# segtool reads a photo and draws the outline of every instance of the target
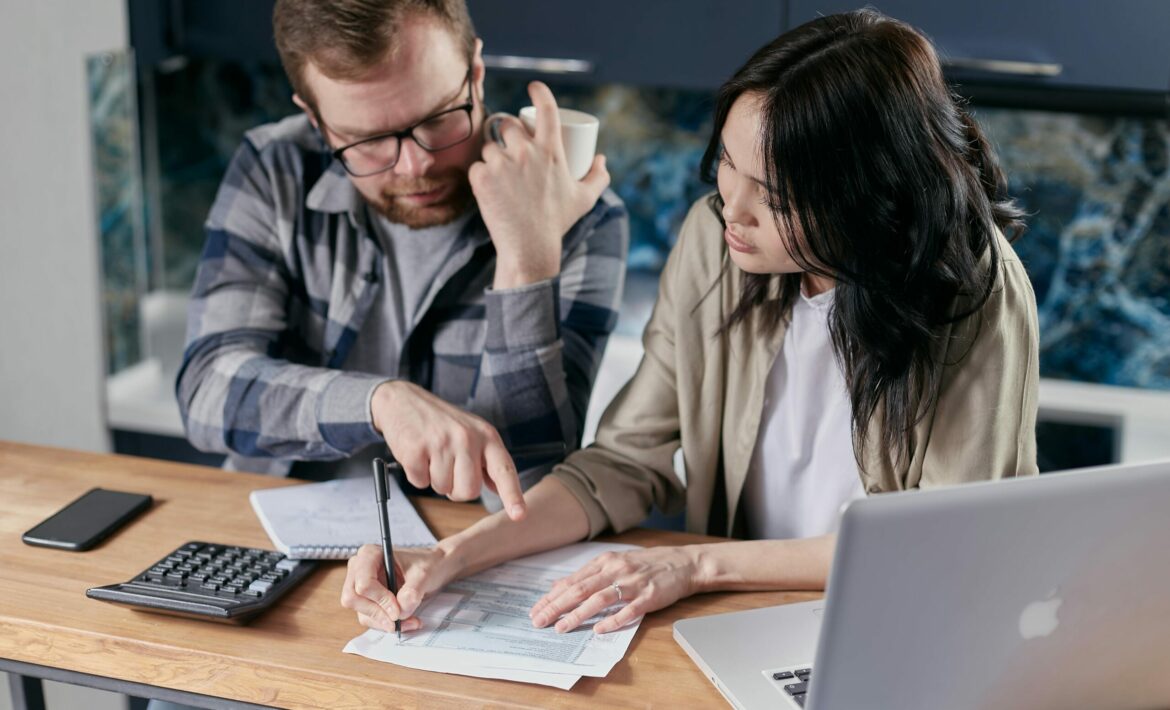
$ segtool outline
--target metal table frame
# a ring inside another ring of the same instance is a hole
[[[115,692],[130,696],[130,710],[143,710],[146,706],[146,699],[158,699],[191,706],[216,710],[254,709],[263,710],[268,707],[196,693],[177,690],[13,660],[0,657],[0,671],[9,673],[10,695],[14,710],[45,710],[42,680],[49,680]]]

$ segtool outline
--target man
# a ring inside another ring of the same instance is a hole
[[[573,181],[565,165],[555,101],[543,83],[528,87],[538,114],[535,137],[513,118],[499,122],[500,141],[484,143],[483,58],[463,0],[277,0],[274,13],[275,41],[303,114],[251,130],[229,166],[207,223],[207,241],[190,304],[187,345],[176,389],[188,437],[199,449],[229,453],[228,467],[286,475],[295,462],[296,474],[318,479],[369,471],[369,460],[389,447],[411,483],[457,500],[475,499],[484,484],[496,490],[512,518],[525,512],[516,465],[540,463],[539,474],[555,461],[512,461],[508,448],[560,441],[571,451],[579,441],[589,393],[620,299],[629,224],[623,205],[611,191],[602,155],[582,181]]]

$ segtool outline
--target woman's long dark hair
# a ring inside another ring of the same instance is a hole
[[[949,324],[976,313],[990,297],[999,269],[996,228],[1015,236],[1023,229],[1022,213],[1007,195],[1006,180],[984,136],[944,80],[935,50],[927,39],[906,24],[867,9],[815,19],[781,36],[755,53],[718,92],[713,134],[702,161],[703,178],[714,184],[722,147],[721,133],[731,107],[742,94],[760,97],[765,181],[773,201],[771,208],[779,233],[802,237],[788,240],[789,251],[802,269],[837,281],[830,325],[834,350],[842,366],[852,405],[852,428],[864,448],[871,418],[881,415],[881,445],[897,461],[908,452],[910,431],[937,398],[944,366],[934,349]],[[782,275],[778,300],[770,286],[775,276],[747,274],[739,302],[723,327],[729,330],[758,311],[765,331],[772,331],[788,318],[800,290],[801,274]],[[722,200],[715,195],[711,206],[722,222]]]

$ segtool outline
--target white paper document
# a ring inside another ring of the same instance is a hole
[[[640,620],[620,630],[601,635],[592,633],[593,618],[575,630],[560,635],[551,627],[534,629],[528,614],[534,603],[542,597],[556,579],[567,576],[604,551],[635,549],[629,545],[590,542],[581,543],[511,561],[449,585],[422,605],[416,615],[423,621],[423,628],[405,635],[400,643],[394,634],[370,629],[347,644],[343,651],[416,669],[537,683],[568,689],[582,676],[603,677],[622,659],[640,624]]]

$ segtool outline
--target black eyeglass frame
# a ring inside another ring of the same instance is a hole
[[[340,162],[346,172],[355,177],[366,177],[378,174],[391,169],[396,165],[401,155],[401,146],[403,139],[410,138],[422,149],[433,153],[448,149],[467,141],[474,135],[474,125],[472,113],[474,106],[474,88],[471,80],[473,66],[469,66],[464,81],[468,86],[467,101],[463,104],[443,110],[427,116],[401,131],[391,131],[364,138],[331,151],[331,156]],[[442,146],[430,147],[414,135],[414,131],[420,126],[436,119],[460,111],[466,112],[469,126],[468,135],[459,140]],[[354,171],[345,159],[343,153],[354,147],[391,138],[397,138],[398,146],[394,160],[387,165],[375,171],[359,173]],[[326,125],[318,113],[317,119],[322,125]]]

